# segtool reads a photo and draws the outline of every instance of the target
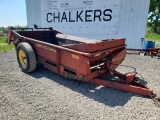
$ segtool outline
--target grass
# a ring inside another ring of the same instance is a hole
[[[2,36],[4,37],[0,37],[0,43],[5,43],[7,38],[6,36]]]
[[[148,40],[155,41],[155,46],[159,48],[160,48],[160,34],[157,34],[152,31],[151,28],[147,27],[146,32],[145,39]]]
[[[7,37],[5,35],[4,37],[0,37],[0,52],[4,52],[9,51],[13,49],[14,49],[14,47],[11,43],[10,45],[6,43],[6,41]]]

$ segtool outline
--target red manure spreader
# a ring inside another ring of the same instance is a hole
[[[16,48],[17,58],[19,64],[23,72],[27,73],[32,72],[36,69],[37,62],[41,64],[46,68],[56,73],[65,77],[92,83],[117,89],[135,93],[150,97],[157,96],[153,93],[152,89],[148,88],[140,83],[136,78],[136,71],[125,74],[119,73],[116,69],[122,62],[125,58],[126,54],[125,38],[117,39],[105,40],[101,40],[97,41],[90,39],[71,36],[62,33],[51,28],[36,28],[38,29],[28,28],[23,29],[10,27],[8,29],[8,36],[7,41],[9,44],[12,42]],[[112,79],[106,80],[105,78],[110,74],[115,75],[117,79]]]

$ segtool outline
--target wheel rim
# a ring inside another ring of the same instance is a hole
[[[19,53],[19,58],[20,64],[23,66],[21,67],[26,67],[27,65],[27,61],[25,52],[22,50],[20,50]]]

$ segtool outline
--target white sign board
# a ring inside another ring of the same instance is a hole
[[[121,0],[41,0],[41,10],[42,15],[41,20],[42,26],[49,27],[51,27],[67,34],[85,34],[96,35],[94,34],[117,35],[118,33],[118,27],[119,23],[120,13]]]

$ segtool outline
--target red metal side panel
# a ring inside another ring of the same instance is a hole
[[[34,49],[35,51],[38,56],[44,57],[44,58],[54,62],[57,62],[57,52],[56,48],[52,47],[54,46],[49,46],[41,43],[35,42],[33,43]]]
[[[116,47],[121,46],[125,46],[125,38],[120,39],[108,40],[107,40],[99,42],[91,43],[78,44],[74,45],[66,45],[65,47],[79,51],[84,52],[91,53],[89,52],[94,52],[107,49]]]
[[[125,58],[126,54],[126,49],[121,50],[123,51],[117,51],[117,52],[112,58],[111,64],[112,63],[109,69],[110,69],[110,72],[114,71],[119,65],[119,63],[120,65]],[[110,61],[109,60],[109,62],[110,62]]]
[[[60,63],[65,66],[74,70],[75,70],[76,73],[85,75],[90,73],[90,71],[89,60],[84,56],[69,52],[62,50],[61,51],[61,61]]]

